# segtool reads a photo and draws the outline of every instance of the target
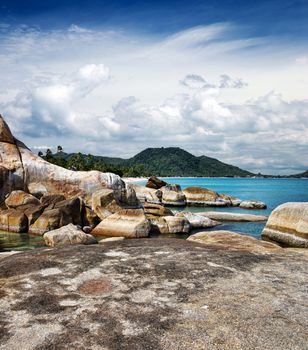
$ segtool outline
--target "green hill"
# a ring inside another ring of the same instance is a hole
[[[187,176],[205,177],[209,176],[214,177],[222,177],[227,176],[232,177],[237,176],[242,177],[251,176],[255,175],[232,165],[223,163],[216,159],[205,156],[198,157],[178,147],[171,147],[165,148],[148,148],[129,159],[116,158],[101,156],[95,156],[78,153],[67,153],[61,152],[43,157],[51,162],[55,163],[64,167],[71,167],[80,170],[89,170],[94,169],[102,171],[111,171],[126,176],[148,176],[152,175],[161,176],[178,176],[189,177]]]
[[[287,177],[294,178],[308,178],[308,170],[305,171],[305,172],[297,174],[294,174]]]

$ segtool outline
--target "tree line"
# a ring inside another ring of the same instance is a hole
[[[37,154],[48,162],[62,167],[70,170],[79,171],[85,171],[96,170],[102,172],[111,172],[118,175],[122,177],[147,177],[151,175],[145,168],[142,164],[136,164],[129,166],[123,166],[105,163],[103,159],[94,156],[90,154],[86,155],[79,152],[69,156],[63,152],[63,148],[59,145],[57,148],[57,153],[53,154],[51,150],[47,149],[45,155],[41,151]]]

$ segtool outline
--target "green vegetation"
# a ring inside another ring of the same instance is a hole
[[[53,154],[48,150],[43,158],[52,163],[69,169],[78,170],[96,170],[104,172],[112,172],[121,176],[132,177],[137,177],[142,176],[147,177],[152,175],[161,176],[181,176],[185,177],[190,176],[210,176],[215,177],[228,176],[232,177],[237,176],[242,177],[249,176],[253,176],[254,174],[234,166],[223,163],[216,159],[204,156],[197,157],[184,150],[176,147],[162,148],[149,148],[128,159],[115,158],[89,155],[78,153],[69,154],[64,152],[61,146],[58,146],[57,153]]]

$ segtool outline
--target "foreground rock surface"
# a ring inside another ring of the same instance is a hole
[[[267,220],[267,216],[260,215],[246,214],[237,213],[223,212],[212,212],[208,211],[210,212],[204,212],[198,213],[198,214],[209,218],[213,220],[224,221],[248,222],[252,222],[265,221]]]
[[[143,350],[198,350],[202,349],[219,350],[265,350],[303,350],[307,348],[307,309],[304,304],[307,295],[304,282],[307,269],[308,255],[285,251],[266,254],[226,250],[222,247],[209,247],[193,242],[171,239],[159,239],[137,240],[132,239],[91,246],[78,245],[54,249],[39,249],[10,256],[0,260],[0,350],[76,349]]]
[[[225,230],[221,230],[217,231],[205,232],[200,232],[190,236],[187,240],[196,242],[211,246],[217,247],[222,249],[231,250],[245,251],[257,253],[269,253],[274,252],[278,250],[282,250],[282,248],[275,244],[258,240],[250,236],[245,235]]]
[[[262,233],[262,238],[278,242],[287,246],[293,247],[308,248],[308,202],[295,203],[295,202],[286,203],[279,206],[272,212]]]

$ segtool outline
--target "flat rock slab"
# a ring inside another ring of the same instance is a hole
[[[79,245],[53,249],[43,248],[10,256],[0,260],[0,349],[20,350],[73,349],[161,350],[212,349],[248,349],[295,350],[307,348],[308,311],[306,306],[307,292],[307,267],[308,255],[286,250],[264,255],[248,252],[209,248],[194,242],[172,239],[132,239],[91,246]]]
[[[252,222],[265,221],[269,218],[267,216],[259,215],[248,214],[236,213],[212,211],[213,212],[208,211],[210,212],[201,212],[197,214],[200,215],[205,216],[213,220],[222,221],[226,221],[245,222]]]

